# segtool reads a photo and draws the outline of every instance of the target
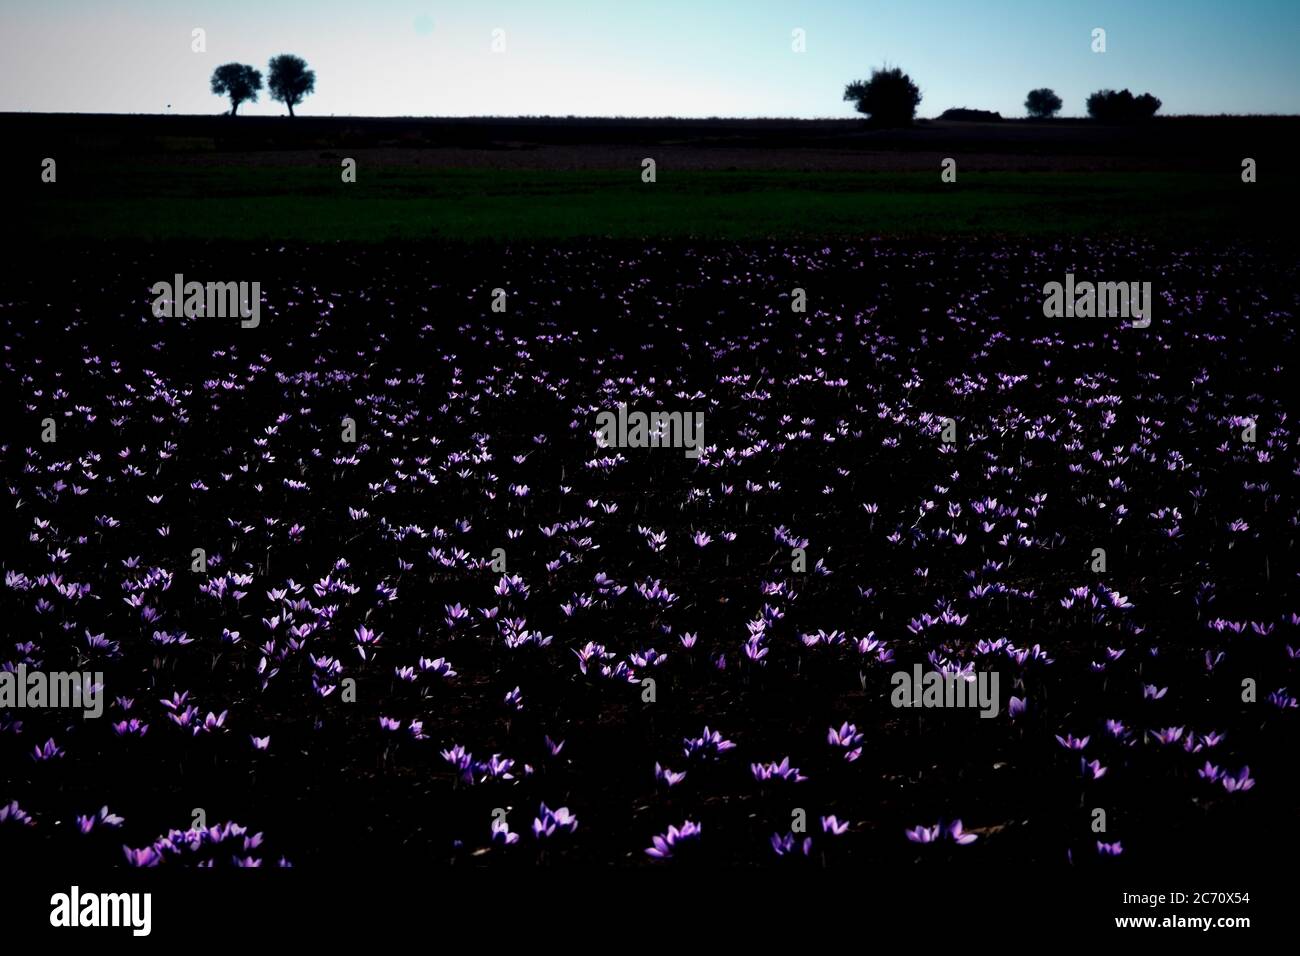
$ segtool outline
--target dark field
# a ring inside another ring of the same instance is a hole
[[[40,710],[0,715],[0,845],[6,858],[88,864],[412,862],[497,867],[525,864],[830,866],[876,875],[947,863],[989,875],[1205,866],[1224,877],[1294,850],[1300,604],[1296,595],[1295,260],[1250,247],[1113,240],[847,242],[811,244],[566,243],[468,246],[100,248],[61,283],[38,271],[10,277],[0,314],[10,432],[2,448],[8,511],[0,598],[13,664],[103,671],[108,705],[102,720]],[[1044,320],[1041,286],[1068,273],[1150,280],[1158,292],[1150,329],[1110,319]],[[227,319],[155,319],[148,286],[180,269],[196,278],[260,278],[265,302],[257,329]],[[915,666],[1001,675],[999,713],[891,708],[890,673]],[[618,405],[704,413],[706,451],[596,447],[595,412]],[[792,288],[808,289],[808,313],[791,312]],[[189,570],[194,547],[206,549],[207,573]],[[73,822],[104,807],[122,821]],[[508,291],[507,312],[490,310],[494,287]],[[39,440],[44,417],[57,422],[57,442]],[[1258,700],[1242,702],[1244,678],[1258,682]],[[342,441],[343,418],[356,421],[356,443]],[[265,836],[252,845],[227,820]],[[191,830],[196,807],[213,830]]]
[[[227,239],[252,241],[551,240],[590,237],[808,240],[820,237],[944,237],[1144,236],[1166,240],[1293,241],[1300,186],[1283,171],[1300,121],[1290,117],[1164,119],[1147,126],[1111,127],[1076,121],[983,123],[925,122],[910,130],[874,130],[854,121],[386,120],[224,117],[9,117],[2,121],[26,142],[41,145],[9,157],[10,214],[20,232],[42,241]],[[57,183],[42,183],[33,172],[47,155],[59,162]],[[1243,157],[1259,163],[1259,181],[1246,187],[1240,176]],[[957,162],[957,182],[940,181],[941,161],[950,157]],[[342,182],[343,159],[356,160],[356,182]],[[640,178],[645,157],[656,160],[656,182]]]
[[[121,240],[380,241],[393,239],[490,241],[504,234],[519,240],[552,240],[599,236],[618,238],[800,238],[861,236],[863,232],[894,238],[952,235],[1056,236],[1064,227],[1088,235],[1145,235],[1164,239],[1267,236],[1281,229],[1276,203],[1293,201],[1292,186],[1250,192],[1236,178],[1197,173],[968,173],[956,184],[942,184],[936,173],[750,172],[661,172],[659,183],[641,184],[635,166],[629,172],[391,168],[369,171],[358,184],[341,185],[337,170],[326,167],[105,167],[113,182],[108,197],[98,185],[87,195],[73,185],[39,195],[19,213],[45,241]]]
[[[155,892],[158,919],[192,938],[198,908],[217,930],[254,910],[287,926],[402,923],[438,934],[452,924],[522,935],[530,907],[566,932],[601,915],[657,940],[686,918],[806,931],[827,913],[946,932],[1042,925],[1057,938],[1140,912],[1123,891],[1229,891],[1252,897],[1181,915],[1258,916],[1288,905],[1272,875],[1300,850],[1297,763],[1300,644],[1295,373],[1297,294],[1295,117],[1162,118],[1145,125],[933,122],[885,132],[854,121],[254,118],[2,115],[20,148],[0,159],[13,243],[0,285],[0,472],[8,507],[0,510],[0,670],[102,673],[102,718],[65,707],[0,707],[0,859],[14,861],[37,916],[68,883]],[[1150,284],[1151,319],[1047,317],[1045,284],[1075,280]],[[598,415],[620,407],[703,417],[698,459],[680,447],[600,447]],[[259,319],[160,316],[154,284],[184,281],[258,283]],[[918,667],[976,690],[995,675],[991,707],[898,707],[894,679]],[[264,867],[275,874],[209,874],[207,868]]]
[[[410,150],[432,165],[461,165],[443,158],[474,157],[463,165],[546,169],[621,168],[629,156],[639,161],[647,147],[685,158],[682,168],[871,169],[879,161],[887,169],[929,169],[928,154],[1003,158],[990,168],[1021,170],[1089,170],[1107,168],[1214,171],[1226,163],[1236,168],[1245,154],[1269,163],[1284,161],[1300,130],[1300,118],[1288,116],[1161,117],[1149,124],[1121,126],[1066,119],[1044,121],[1012,120],[996,123],[921,120],[910,129],[876,129],[859,120],[564,118],[410,118],[163,116],[0,114],[6,129],[28,142],[66,153],[148,157],[168,154],[274,164],[274,156],[344,148],[388,155]]]

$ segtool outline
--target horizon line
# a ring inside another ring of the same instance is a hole
[[[159,112],[0,110],[0,117],[15,116],[47,116],[207,118],[226,118],[257,121],[305,119],[394,120],[548,120],[659,121],[671,120],[676,122],[747,121],[805,123],[833,123],[870,125],[871,121],[864,117],[827,116],[823,117],[751,116],[602,115],[584,114],[297,114],[291,116],[286,113],[273,115],[241,114],[232,117],[228,112],[200,113]],[[1300,113],[1263,112],[1259,113],[1205,113],[1159,114],[1144,120],[1143,123],[1185,119],[1250,119],[1255,118],[1300,119]],[[1000,122],[1020,122],[1048,124],[1072,121],[1112,125],[1085,115],[1054,116],[1042,118],[1019,115],[1005,116],[998,113]],[[995,122],[995,120],[945,119],[940,115],[914,118],[913,123],[938,121],[968,123]],[[949,109],[969,109],[965,107],[953,107]]]

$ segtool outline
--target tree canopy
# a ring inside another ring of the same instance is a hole
[[[262,87],[262,74],[250,65],[235,63],[228,63],[215,68],[211,78],[211,90],[214,95],[229,96],[231,103],[230,115],[235,115],[238,107],[244,101],[256,102],[258,92]]]
[[[900,68],[874,69],[869,80],[853,81],[846,86],[843,99],[854,102],[858,112],[869,115],[873,123],[888,126],[906,126],[912,123],[917,107],[922,98],[920,90]]]
[[[301,58],[291,54],[282,54],[272,58],[269,63],[268,86],[272,99],[284,103],[288,108],[290,117],[294,116],[294,107],[308,95],[314,91],[315,72],[307,68],[306,62]]]

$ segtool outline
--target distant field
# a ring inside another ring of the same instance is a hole
[[[235,118],[219,117],[8,115],[0,116],[0,127],[23,146],[3,159],[10,211],[23,235],[38,241],[125,240],[545,240],[590,237],[763,239],[858,237],[1127,235],[1181,239],[1290,238],[1300,188],[1283,170],[1300,125],[1295,117],[1176,118],[1142,126],[1112,127],[1078,121],[975,123],[925,121],[907,130],[873,130],[856,121],[723,120]],[[1247,186],[1239,179],[1242,156],[1256,158],[1260,181]],[[45,155],[58,159],[58,182],[41,183],[37,172]],[[339,164],[345,156],[358,160],[358,182],[343,184]],[[639,165],[645,156],[656,159],[658,182],[642,184]],[[941,183],[940,162],[949,155],[957,161],[957,183]]]
[[[1104,125],[1082,120],[975,122],[922,120],[906,130],[873,128],[860,120],[549,118],[472,118],[257,117],[129,115],[0,114],[0,128],[28,154],[47,156],[131,157],[245,163],[252,152],[271,163],[341,149],[344,155],[404,156],[398,164],[549,168],[621,166],[628,157],[671,155],[675,168],[723,168],[753,164],[782,168],[876,169],[881,162],[930,168],[938,157],[997,156],[1004,170],[1110,168],[1212,171],[1237,167],[1244,156],[1256,157],[1264,167],[1286,162],[1300,133],[1300,116],[1163,117],[1142,125]]]
[[[1246,186],[1233,174],[959,172],[957,183],[942,184],[937,170],[924,173],[857,173],[769,171],[677,171],[660,167],[655,184],[641,183],[639,169],[563,171],[391,167],[361,170],[356,184],[342,184],[337,161],[301,167],[113,166],[95,168],[90,184],[63,173],[58,184],[25,191],[15,211],[25,234],[39,240],[132,239],[136,240],[219,239],[239,240],[560,239],[587,236],[737,238],[844,236],[1006,235],[1023,236],[1136,234],[1158,238],[1240,238],[1276,234],[1289,223],[1280,210],[1295,207],[1297,187],[1290,179]]]

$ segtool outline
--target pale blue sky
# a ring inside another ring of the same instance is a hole
[[[454,3],[413,0],[0,0],[0,111],[161,112],[219,113],[226,104],[207,89],[212,68],[234,59],[265,71],[268,58],[283,51],[302,55],[317,72],[317,92],[297,110],[302,115],[554,115],[846,117],[854,113],[840,98],[845,84],[887,61],[906,69],[924,92],[919,115],[930,116],[957,105],[1021,115],[1027,90],[1050,86],[1065,100],[1064,115],[1083,115],[1087,93],[1105,87],[1152,92],[1164,101],[1163,113],[1300,112],[1300,0],[820,0],[463,0]],[[273,115],[285,112],[263,92],[258,103],[241,105],[240,114]],[[191,52],[191,30],[206,29],[207,52]],[[1107,52],[1091,52],[1093,28],[1106,29]],[[806,33],[806,53],[793,53],[791,32],[798,27]],[[492,53],[492,30],[505,30],[505,52]]]

